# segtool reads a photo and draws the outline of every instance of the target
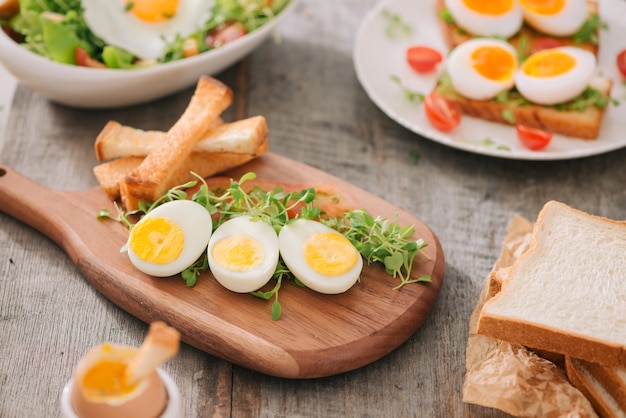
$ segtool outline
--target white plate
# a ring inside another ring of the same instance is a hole
[[[132,105],[159,98],[194,85],[202,74],[214,75],[240,60],[273,34],[277,26],[294,8],[298,1],[292,0],[276,18],[252,32],[223,46],[192,57],[142,69],[101,69],[82,67],[55,62],[27,50],[11,40],[4,32],[0,29],[0,63],[24,85],[54,101],[71,106],[89,108],[107,108]]]
[[[417,134],[445,145],[471,152],[504,158],[528,160],[554,160],[578,158],[608,152],[626,146],[626,102],[617,107],[610,104],[605,113],[599,138],[595,140],[584,140],[555,135],[549,146],[540,151],[530,151],[520,144],[512,127],[464,116],[461,125],[452,132],[445,134],[432,128],[423,113],[421,105],[407,100],[398,84],[391,80],[392,75],[398,76],[409,90],[427,93],[435,86],[437,74],[421,75],[414,72],[406,63],[404,55],[407,47],[414,44],[423,44],[434,48],[445,54],[447,48],[440,30],[435,8],[435,0],[382,0],[372,9],[362,22],[357,33],[353,56],[354,65],[357,77],[371,100],[393,120]],[[614,80],[612,97],[622,101],[626,98],[626,90],[615,64],[615,58],[621,49],[626,48],[626,2],[619,0],[599,0],[600,19],[608,24],[608,30],[601,31],[599,65],[602,73]],[[385,33],[389,23],[382,13],[386,10],[399,17],[412,28],[412,33],[407,36],[398,34],[392,37]],[[493,146],[479,145],[485,138],[490,138],[493,142],[511,148],[503,151]]]

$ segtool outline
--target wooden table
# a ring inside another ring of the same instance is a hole
[[[370,101],[354,76],[351,54],[357,25],[376,1],[346,0],[339,2],[304,0],[279,29],[280,43],[269,40],[247,58],[215,76],[233,88],[237,99],[225,116],[233,119],[262,113],[268,120],[271,151],[316,167],[372,193],[413,214],[430,226],[440,239],[446,257],[445,278],[439,299],[423,326],[399,348],[375,363],[337,376],[307,380],[275,378],[241,368],[183,344],[180,353],[163,367],[180,383],[186,417],[230,416],[295,417],[383,416],[398,417],[503,416],[502,412],[461,402],[469,318],[484,281],[498,255],[508,221],[516,212],[532,220],[547,200],[559,200],[586,211],[616,219],[626,219],[626,193],[624,187],[626,150],[570,161],[542,162],[505,160],[452,149],[423,138],[394,123]],[[108,340],[139,346],[148,326],[104,298],[86,282],[63,251],[49,239],[4,214],[0,214],[0,417],[38,417],[59,415],[59,397],[75,363],[88,348]],[[182,113],[191,95],[191,88],[153,103],[115,110],[79,110],[53,104],[24,87],[18,87],[5,136],[0,139],[0,161],[44,186],[65,190],[80,190],[97,185],[91,171],[96,162],[92,142],[110,118],[139,128],[166,130]]]

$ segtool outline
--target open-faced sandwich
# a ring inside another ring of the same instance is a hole
[[[517,127],[520,137],[539,139],[536,144],[527,143],[530,148],[539,147],[554,134],[586,139],[598,138],[605,110],[611,99],[612,80],[601,75],[597,65],[597,55],[600,46],[598,32],[602,25],[598,13],[598,3],[581,0],[565,0],[550,2],[541,2],[525,0],[489,2],[474,0],[439,0],[437,9],[443,34],[451,50],[427,106],[456,117],[456,122],[447,124],[446,129],[453,129],[459,122],[460,114]]]

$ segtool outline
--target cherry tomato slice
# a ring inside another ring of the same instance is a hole
[[[546,49],[554,48],[564,46],[563,42],[557,39],[549,37],[540,37],[533,40],[529,52],[530,54]]]
[[[441,96],[436,93],[431,93],[424,99],[424,110],[427,118],[433,127],[443,132],[451,131],[459,125],[461,121],[461,112],[457,107]]]
[[[80,47],[76,47],[75,52],[75,59],[76,65],[81,66],[95,68],[107,68],[105,64],[90,57],[88,53],[84,49]]]
[[[617,66],[622,76],[626,77],[626,49],[623,49],[617,56]]]
[[[207,36],[205,40],[206,45],[215,48],[242,37],[247,33],[245,26],[241,22],[236,21],[232,22],[228,22],[221,25],[212,30]]]
[[[441,54],[436,50],[426,46],[411,46],[406,51],[406,59],[409,65],[418,73],[426,73],[434,70],[439,62],[441,62],[443,58]]]
[[[517,135],[521,143],[526,147],[532,150],[539,150],[545,148],[551,141],[553,135],[549,132],[540,129],[528,127],[523,125],[516,125],[516,129]]]

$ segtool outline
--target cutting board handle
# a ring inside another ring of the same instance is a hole
[[[0,211],[9,215],[37,230],[62,246],[64,234],[71,229],[66,228],[65,221],[68,211],[72,211],[72,205],[57,191],[42,186],[23,176],[7,166],[0,165]]]

